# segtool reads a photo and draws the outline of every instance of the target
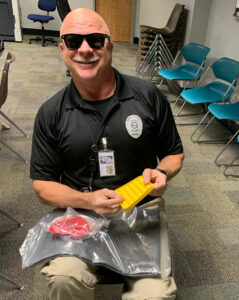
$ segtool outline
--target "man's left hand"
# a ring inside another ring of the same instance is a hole
[[[154,186],[154,188],[149,195],[156,197],[162,196],[166,190],[167,186],[167,175],[164,174],[159,171],[160,170],[154,169],[152,169],[146,168],[143,173],[144,181],[145,184],[152,183]]]

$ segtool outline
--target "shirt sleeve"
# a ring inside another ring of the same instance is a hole
[[[44,105],[39,109],[36,117],[34,125],[33,137],[32,142],[32,148],[30,164],[30,178],[39,180],[54,181],[59,182],[61,177],[63,164],[62,157],[58,144],[57,132],[56,127],[54,124],[54,117],[49,113]]]
[[[157,156],[161,159],[169,155],[173,155],[178,154],[183,152],[183,148],[181,139],[179,135],[169,103],[167,98],[157,89],[156,113],[157,123],[156,140]]]

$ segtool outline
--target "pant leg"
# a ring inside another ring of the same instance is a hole
[[[159,278],[161,277],[155,278],[139,278],[125,277],[125,281],[126,283],[125,288],[127,289],[123,292],[122,296],[122,300],[173,300],[176,298],[176,294],[177,288],[173,277]],[[143,208],[148,209],[164,209],[164,198],[160,197],[142,205]]]
[[[127,291],[123,292],[122,296],[122,300],[173,300],[176,298],[176,294],[177,288],[173,278],[171,277],[165,279],[157,278],[135,278],[125,277]]]
[[[94,300],[94,288],[99,279],[95,273],[99,267],[87,263],[83,261],[76,257],[70,256],[65,256],[63,257],[58,257],[52,260],[46,265],[42,268],[41,272],[47,280],[50,291],[49,294],[49,299],[52,300]]]

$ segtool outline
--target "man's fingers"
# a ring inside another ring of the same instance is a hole
[[[144,170],[143,173],[144,184],[146,184],[150,183],[151,175],[152,170],[148,168]]]

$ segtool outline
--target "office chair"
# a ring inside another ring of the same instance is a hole
[[[175,58],[172,64],[171,69],[167,69],[165,70],[161,69],[157,72],[162,78],[161,82],[160,82],[158,87],[160,87],[164,79],[171,81],[172,80],[181,80],[187,82],[183,90],[185,90],[190,82],[193,81],[197,84],[195,85],[198,86],[198,82],[202,75],[205,62],[207,56],[210,50],[211,49],[201,44],[193,43],[189,43],[182,48],[178,53]],[[176,61],[181,55],[184,60],[183,64],[176,68]],[[173,109],[181,97],[181,92],[172,107]]]
[[[42,46],[45,47],[46,46],[46,42],[49,42],[54,44],[57,45],[57,43],[54,39],[50,38],[45,38],[45,35],[44,24],[49,22],[50,21],[54,20],[54,18],[53,16],[49,16],[49,11],[55,11],[56,9],[56,0],[39,0],[38,3],[38,8],[44,11],[47,11],[47,15],[34,14],[30,14],[26,17],[29,19],[33,21],[34,22],[40,22],[42,26],[42,37],[33,38],[29,40],[29,45],[33,41],[39,42],[40,41],[42,42]]]
[[[0,89],[0,114],[17,129],[26,137],[28,137],[26,133],[1,110],[2,106],[6,101],[8,93],[8,74],[9,68],[11,63],[15,61],[15,56],[9,52],[7,55],[3,69],[2,74]],[[7,148],[14,153],[22,160],[26,163],[26,159],[23,157],[11,147],[4,141],[1,139],[0,138],[0,143],[4,145]],[[2,127],[6,129],[8,129],[10,128],[2,125]],[[1,130],[0,132],[1,134]]]

